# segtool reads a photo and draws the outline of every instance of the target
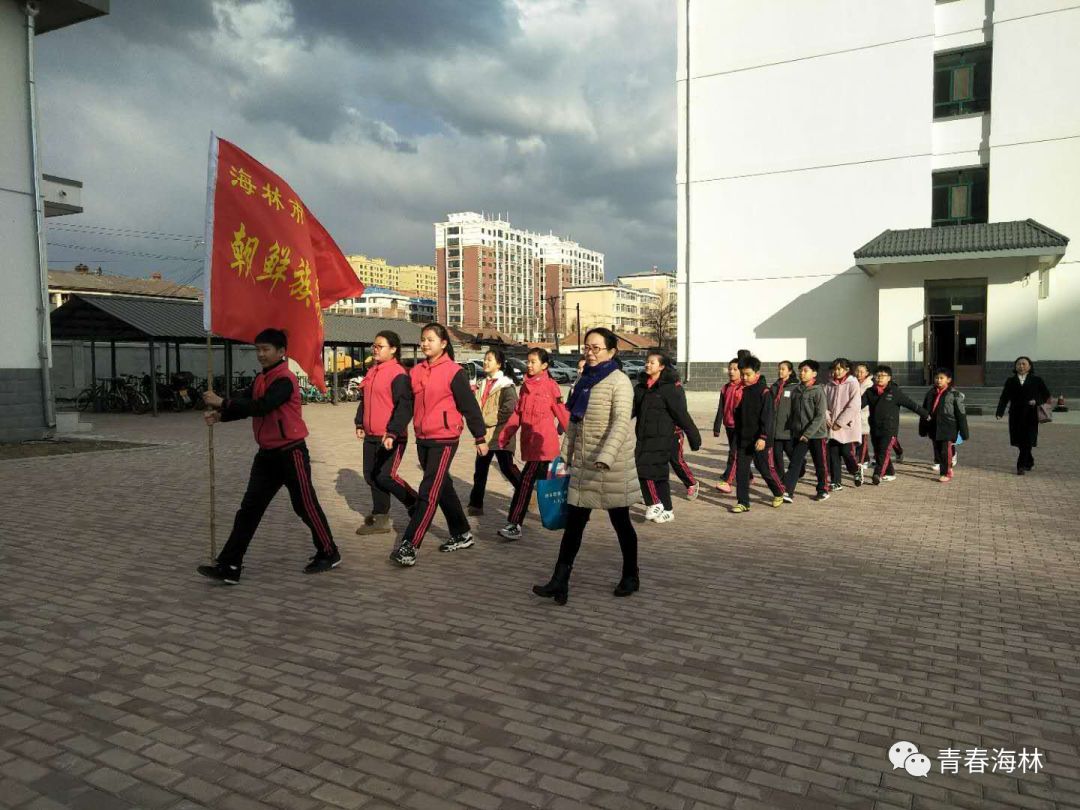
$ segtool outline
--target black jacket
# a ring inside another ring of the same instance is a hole
[[[938,392],[936,387],[931,387],[924,398],[923,409],[932,416],[930,420],[921,420],[919,426],[919,435],[938,441],[955,442],[958,436],[966,441],[969,437],[968,423],[964,403],[964,394],[950,386],[941,397],[936,410],[933,405]]]
[[[675,428],[681,428],[688,440],[691,450],[696,451],[701,447],[700,433],[688,413],[684,390],[672,370],[665,368],[655,384],[650,388],[644,373],[635,387],[633,414],[636,418],[635,429],[636,438],[635,459],[639,478],[667,481]]]
[[[870,433],[872,437],[898,437],[900,420],[900,408],[903,407],[918,414],[924,420],[928,412],[904,393],[895,382],[890,382],[882,393],[878,393],[875,385],[863,392],[862,404],[869,407]]]
[[[786,440],[792,438],[789,426],[792,402],[795,389],[801,384],[796,375],[789,375],[788,379],[783,383],[778,379],[769,387],[774,403],[774,440]]]
[[[741,400],[735,412],[735,430],[739,448],[744,451],[753,452],[753,446],[758,439],[764,439],[767,446],[772,446],[774,437],[774,414],[775,410],[773,397],[763,378],[759,378],[753,385],[744,388]]]
[[[1030,372],[1022,385],[1015,374],[1006,381],[998,404],[996,414],[999,418],[1003,416],[1008,405],[1010,442],[1012,446],[1037,446],[1038,426],[1037,405],[1046,402],[1052,397],[1044,381]],[[1032,400],[1036,401],[1036,407],[1029,404]]]

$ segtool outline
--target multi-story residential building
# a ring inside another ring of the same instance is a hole
[[[375,286],[390,289],[397,289],[399,279],[398,268],[388,264],[384,258],[372,258],[362,255],[353,255],[345,257],[359,279],[367,286]]]
[[[374,286],[368,286],[361,297],[343,299],[327,309],[329,313],[368,317],[398,318],[420,323],[426,323],[435,320],[436,302],[434,298],[410,295],[405,292]]]
[[[603,255],[550,234],[545,236],[515,228],[506,220],[473,212],[451,213],[445,222],[435,224],[436,266],[439,281],[438,317],[448,325],[467,331],[494,329],[520,340],[540,340],[555,326],[561,315],[559,306],[562,289],[571,284],[603,280]]]
[[[397,267],[397,279],[394,289],[410,293],[416,296],[434,299],[437,298],[438,288],[438,275],[433,265],[403,265]]]
[[[1080,105],[1059,102],[1080,96],[1080,7],[1067,0],[897,0],[890,2],[747,3],[736,0],[680,0],[678,28],[678,241],[679,353],[691,385],[720,385],[726,359],[739,348],[750,348],[765,360],[851,357],[891,364],[901,382],[922,382],[937,365],[952,368],[960,386],[999,385],[1018,355],[1032,355],[1054,391],[1080,385],[1080,277],[1077,248],[1068,238],[1080,232]]]
[[[418,323],[429,323],[435,321],[437,305],[435,298],[430,298],[419,296],[414,296],[409,298],[409,316],[412,321]]]
[[[640,289],[645,289],[660,295],[669,295],[674,297],[676,293],[676,277],[674,271],[663,271],[654,266],[651,271],[646,271],[620,275],[615,279],[624,285]]]
[[[628,286],[619,282],[600,283],[568,287],[562,292],[568,330],[576,333],[579,326],[582,332],[594,327],[605,327],[617,332],[648,334],[648,311],[657,305],[660,296],[652,291]]]

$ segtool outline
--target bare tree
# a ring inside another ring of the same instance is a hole
[[[641,318],[643,331],[656,339],[657,345],[666,350],[674,349],[677,313],[677,302],[675,296],[666,290],[662,290],[654,303],[644,308]]]

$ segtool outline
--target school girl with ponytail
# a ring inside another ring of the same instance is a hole
[[[392,495],[409,511],[417,501],[416,493],[398,474],[398,468],[407,445],[408,425],[413,413],[413,395],[408,373],[399,362],[401,342],[397,333],[388,330],[378,332],[372,345],[373,365],[361,382],[359,402],[354,420],[356,435],[363,443],[363,475],[372,492],[372,511],[357,530],[358,536],[393,532],[389,516]]]
[[[546,475],[551,461],[558,455],[560,442],[555,425],[566,431],[570,414],[562,401],[562,390],[547,371],[550,361],[550,354],[542,348],[534,348],[528,353],[526,366],[527,372],[514,410],[497,438],[498,446],[505,449],[510,446],[518,427],[521,431],[520,442],[521,458],[525,463],[515,490],[509,511],[506,526],[497,533],[507,540],[519,540],[522,536],[521,526],[528,508],[536,480]]]
[[[450,476],[450,466],[457,449],[460,436],[465,425],[475,439],[476,454],[487,455],[486,428],[480,407],[473,393],[465,370],[455,362],[449,335],[445,327],[437,322],[423,326],[420,344],[425,360],[415,365],[409,374],[413,399],[413,425],[420,465],[424,472],[410,520],[400,543],[390,555],[390,560],[402,566],[412,566],[437,508],[441,509],[452,537],[438,548],[442,553],[470,547],[474,543],[468,522]]]

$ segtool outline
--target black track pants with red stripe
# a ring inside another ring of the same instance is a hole
[[[411,540],[414,547],[419,548],[438,507],[442,511],[451,535],[460,535],[469,531],[470,527],[452,481],[450,467],[458,446],[456,441],[452,443],[418,442],[417,447],[419,462],[424,472],[422,481],[418,489],[416,505],[411,513],[410,520],[402,539]]]
[[[808,452],[814,463],[817,480],[817,494],[830,492],[831,486],[828,469],[826,439],[820,439],[809,439],[805,442],[796,439],[794,444],[790,463],[784,483],[788,494],[793,495],[800,479]]]
[[[519,525],[523,523],[532,495],[537,480],[546,477],[550,463],[549,461],[527,461],[520,473],[508,513],[508,523]]]
[[[656,480],[639,478],[639,482],[646,505],[650,507],[657,504],[661,504],[665,510],[669,511],[673,510],[671,495],[670,484],[668,480]]]
[[[380,515],[389,514],[392,496],[402,503],[410,511],[416,501],[416,494],[397,472],[407,445],[405,440],[397,440],[390,451],[385,448],[380,437],[365,437],[363,445],[363,477],[371,489],[373,502],[372,515]]]
[[[670,465],[671,469],[679,479],[688,489],[692,486],[695,486],[697,482],[684,457],[684,436],[681,430],[677,428],[674,433],[670,459]]]
[[[240,566],[250,543],[268,506],[282,486],[288,490],[293,508],[312,533],[312,540],[317,552],[324,555],[332,555],[338,553],[330,529],[312,484],[310,458],[306,443],[302,442],[284,450],[259,450],[254,458],[247,489],[235,517],[232,533],[217,559],[222,564]]]
[[[736,461],[736,487],[737,503],[749,506],[749,498],[751,475],[750,463],[751,459],[764,478],[770,490],[775,497],[779,497],[785,493],[785,488],[776,471],[773,454],[771,446],[759,451],[752,447],[738,450]]]
[[[842,443],[831,438],[827,443],[828,453],[829,475],[833,484],[840,485],[844,467],[853,477],[859,468],[855,449],[858,443]]]
[[[893,460],[898,444],[896,437],[887,435],[873,435],[872,440],[874,448],[875,462],[874,474],[879,476],[895,474]]]

